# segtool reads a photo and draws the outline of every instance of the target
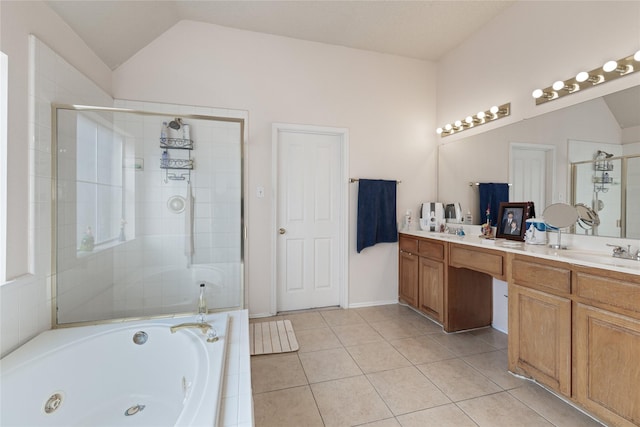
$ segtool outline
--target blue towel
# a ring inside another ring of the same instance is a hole
[[[487,220],[487,209],[490,209],[490,221],[492,226],[496,226],[498,221],[499,207],[501,202],[509,202],[509,188],[507,183],[479,183],[480,203],[480,212],[481,224],[485,224]]]
[[[376,243],[393,242],[398,242],[398,236],[396,214],[396,199],[397,181],[359,179],[358,200],[357,239],[357,253],[361,252],[364,248],[375,245]]]

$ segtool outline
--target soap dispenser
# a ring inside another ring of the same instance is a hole
[[[200,319],[201,322],[204,322],[204,318],[207,313],[207,308],[205,294],[205,283],[201,283],[200,286],[200,291],[198,301],[198,312]]]

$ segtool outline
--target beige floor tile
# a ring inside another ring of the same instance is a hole
[[[432,382],[452,400],[455,402],[502,391],[501,388],[460,359],[451,359],[417,366]]]
[[[300,353],[342,347],[342,345],[335,334],[330,328],[326,327],[327,328],[321,328],[301,330],[295,332],[298,343],[300,348],[299,349]]]
[[[371,307],[366,307],[353,309],[367,322],[378,322],[392,320],[396,319],[400,315],[392,312],[388,309],[385,309],[384,306],[375,306]]]
[[[534,426],[538,427],[543,426],[553,426],[536,412],[515,398],[507,392],[499,393],[463,401],[457,404],[463,411],[481,427],[511,427],[515,426],[522,427]]]
[[[361,424],[356,427],[401,427],[401,426],[395,418],[389,418],[384,420],[376,421],[369,423]]]
[[[309,386],[304,386],[257,394],[253,395],[255,426],[259,427],[308,426],[310,427],[315,426],[321,427],[324,425]]]
[[[304,370],[310,383],[339,379],[353,376],[362,375],[362,372],[348,352],[343,348],[333,349],[300,354],[299,356]]]
[[[602,425],[575,408],[560,399],[540,386],[531,382],[527,382],[524,386],[509,391],[509,393],[558,427],[601,427]]]
[[[528,381],[508,373],[508,358],[506,353],[502,351],[493,351],[495,352],[483,353],[477,355],[467,356],[462,359],[464,360],[484,375],[504,389],[512,389],[523,385]]]
[[[334,332],[344,346],[355,345],[374,342],[383,342],[384,338],[379,334],[370,326],[365,323],[352,325],[336,326],[332,327]]]
[[[386,305],[378,306],[378,307],[392,315],[409,315],[413,314],[420,315],[412,309],[407,306],[399,304],[390,304]]]
[[[396,416],[402,414],[430,408],[436,406],[443,405],[451,401],[430,381],[416,368],[412,366],[411,367],[403,368],[368,374],[367,376],[387,405]]]
[[[413,313],[412,315],[400,315],[399,320],[407,323],[412,326],[423,334],[442,334],[443,330],[442,326],[431,320],[417,313]]]
[[[374,322],[370,323],[370,326],[376,330],[380,335],[388,341],[422,335],[420,331],[405,322],[393,320],[388,320],[390,321]]]
[[[283,354],[256,356],[251,356],[251,373],[253,392],[256,393],[271,391],[308,384],[305,374],[299,359],[297,353]]]
[[[313,312],[309,312],[292,314],[284,314],[283,317],[291,321],[293,326],[294,332],[308,329],[328,327],[328,326],[321,315],[317,310]]]
[[[449,404],[399,416],[397,418],[402,427],[477,427],[477,425],[461,410],[454,404]]]
[[[500,349],[507,349],[508,345],[508,335],[490,327],[477,330],[471,332],[472,335],[476,336],[494,347]]]
[[[347,351],[349,352],[363,372],[369,373],[410,366],[411,364],[408,360],[387,342],[381,342],[379,343],[370,343],[347,347]]]
[[[429,336],[453,352],[458,356],[464,356],[493,351],[497,349],[479,338],[468,333],[459,333],[457,334],[433,334]]]
[[[365,323],[364,319],[356,312],[354,310],[344,309],[339,309],[335,310],[331,310],[320,312],[326,322],[330,326],[340,326],[347,325],[360,324]]]
[[[368,380],[363,376],[349,378],[313,384],[311,388],[326,426],[351,426],[393,417],[391,413]]]
[[[397,350],[411,362],[414,364],[420,364],[438,361],[457,357],[454,353],[447,349],[443,346],[430,338],[429,336],[424,335],[422,336],[409,338],[398,340],[390,341],[390,344],[394,346]]]

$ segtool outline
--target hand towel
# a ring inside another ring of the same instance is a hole
[[[397,242],[398,238],[396,212],[396,199],[397,181],[359,179],[358,193],[357,232],[357,253],[361,252],[365,248],[379,243],[390,242]]]
[[[189,182],[187,185],[187,192],[185,200],[185,211],[184,209],[185,217],[185,254],[187,257],[187,267],[190,267],[192,263],[192,258],[194,251],[194,237],[193,233],[194,213],[194,199],[192,193],[191,185]]]
[[[501,202],[509,202],[509,187],[507,183],[479,183],[480,207],[480,216],[481,220],[480,224],[485,224],[487,220],[487,210],[490,209],[490,220],[492,226],[496,226],[498,221],[499,207]]]

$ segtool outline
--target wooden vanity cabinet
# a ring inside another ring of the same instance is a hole
[[[399,270],[399,296],[401,300],[425,313],[438,322],[443,322],[446,249],[446,243],[442,242],[400,235],[399,244],[400,249]]]
[[[640,426],[640,276],[575,266],[574,271],[574,329],[573,356],[574,372],[573,383],[575,400],[595,415],[616,426]]]
[[[509,346],[508,350],[509,370],[531,377],[566,396],[571,397],[571,298],[571,271],[569,265],[542,259],[511,254],[511,271],[509,283]]]
[[[418,299],[418,286],[419,264],[419,260],[417,255],[402,248],[403,238],[400,238],[399,265],[399,299],[404,302],[417,309]]]

